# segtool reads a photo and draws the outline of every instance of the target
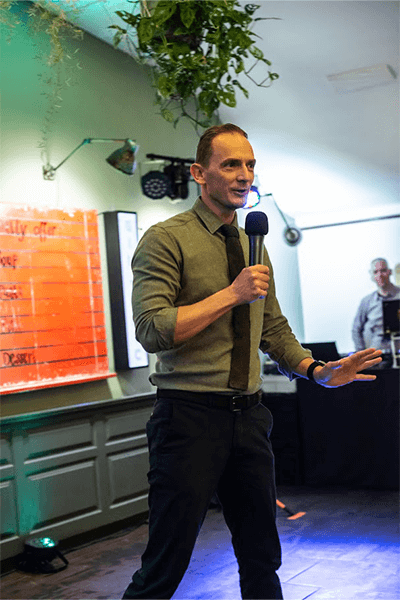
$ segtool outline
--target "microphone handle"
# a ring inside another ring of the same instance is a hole
[[[249,265],[252,266],[258,264],[263,264],[263,249],[264,235],[249,235],[249,249],[250,253],[249,260]]]

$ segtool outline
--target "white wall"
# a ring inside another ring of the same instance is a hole
[[[392,268],[400,262],[400,215],[399,217],[353,224],[312,229],[303,231],[303,240],[298,249],[300,270],[301,292],[303,303],[305,342],[336,341],[339,352],[344,354],[355,350],[351,335],[352,323],[361,298],[376,289],[376,285],[371,281],[369,271],[371,260],[377,257],[385,257]]]
[[[255,29],[262,39],[258,42],[280,76],[269,89],[257,87],[248,82],[249,102],[239,94],[237,108],[222,107],[223,120],[239,123],[247,133],[255,151],[258,177],[265,193],[272,193],[283,212],[293,218],[298,228],[399,214],[399,2],[314,0],[272,1],[260,3],[257,17],[276,17],[281,20],[260,21]],[[374,221],[367,225],[346,226],[304,231],[302,242],[295,248],[283,250],[280,234],[275,239],[271,233],[282,229],[282,218],[271,207],[270,228],[266,241],[274,261],[280,301],[288,314],[287,296],[300,295],[304,314],[304,342],[337,340],[340,352],[353,350],[350,332],[352,320],[360,299],[375,288],[368,278],[370,258],[386,254],[393,266],[400,262],[398,225],[392,221]],[[386,84],[341,94],[336,91],[326,76],[378,64],[389,65],[397,76],[389,79]],[[292,253],[293,264],[299,265],[301,285],[296,289],[297,280],[281,257]]]

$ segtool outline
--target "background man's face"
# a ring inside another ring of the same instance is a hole
[[[390,279],[391,271],[388,267],[385,261],[378,261],[373,264],[371,270],[372,280],[377,284],[379,288],[383,288],[388,285]]]

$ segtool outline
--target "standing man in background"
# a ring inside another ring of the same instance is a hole
[[[383,300],[395,300],[400,299],[400,288],[391,283],[390,278],[392,273],[385,258],[376,258],[371,263],[370,272],[371,278],[376,284],[378,289],[366,296],[362,299],[353,323],[352,335],[356,351],[362,350],[370,346],[381,349],[385,353],[391,353],[390,341],[383,338],[383,310],[382,306]]]
[[[123,598],[150,599],[167,599],[172,597],[188,566],[196,539],[213,494],[217,492],[232,539],[238,564],[242,599],[282,599],[282,592],[277,570],[281,563],[281,549],[275,522],[276,498],[273,454],[269,437],[272,426],[272,415],[261,403],[259,348],[277,362],[281,371],[289,377],[306,377],[325,387],[336,387],[355,381],[376,379],[358,372],[380,362],[380,351],[368,349],[337,361],[325,364],[315,361],[296,339],[280,309],[276,296],[272,266],[264,247],[263,264],[249,266],[249,242],[244,230],[238,227],[236,210],[245,206],[254,177],[255,158],[246,133],[236,125],[228,124],[207,129],[199,141],[195,163],[191,167],[192,176],[201,187],[201,195],[191,209],[150,228],[139,242],[133,261],[133,312],[137,338],[147,352],[157,352],[158,362],[150,380],[157,388],[157,399],[147,427],[150,458],[149,485],[149,538],[140,569],[135,572]]]

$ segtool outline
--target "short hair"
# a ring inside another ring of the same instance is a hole
[[[386,268],[389,269],[388,261],[384,258],[378,257],[371,261],[370,267],[370,271],[373,272],[374,270],[375,264],[378,262],[383,262],[386,264]]]
[[[229,123],[213,126],[207,129],[202,135],[197,146],[196,163],[200,164],[205,167],[208,167],[212,152],[212,142],[214,138],[223,133],[238,133],[247,139],[248,137],[247,133],[235,124]]]

